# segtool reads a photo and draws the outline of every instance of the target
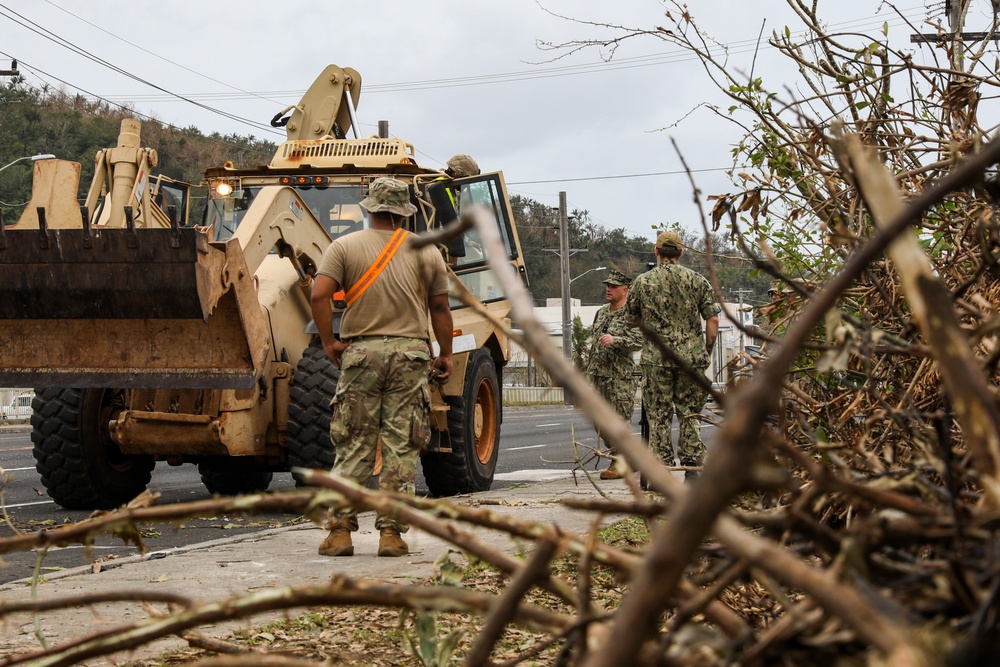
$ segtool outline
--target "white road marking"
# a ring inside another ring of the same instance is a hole
[[[122,548],[115,545],[102,546],[98,545],[66,545],[68,546],[56,547],[49,547],[50,552],[51,551],[72,550],[87,549],[87,548],[95,550],[110,550]],[[132,551],[138,551],[134,547]]]
[[[11,472],[31,470],[35,470],[34,466],[29,467],[15,468],[4,468],[0,467],[0,470],[7,472]]]
[[[568,477],[572,475],[572,470],[558,470],[536,469],[534,470],[522,470],[510,473],[499,473],[494,476],[494,480],[507,481],[547,481],[561,479]]]
[[[56,504],[51,500],[46,501],[39,501],[23,503],[13,504],[8,504],[4,506],[9,509],[18,507],[31,506],[45,504]]]
[[[510,448],[505,449],[504,451],[515,451],[539,448],[551,446],[551,445],[542,444],[542,445],[527,446]]]
[[[549,424],[539,424],[535,426],[536,428],[549,427],[553,427],[563,425],[560,423],[553,423]]]

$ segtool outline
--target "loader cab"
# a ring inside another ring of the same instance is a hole
[[[313,177],[317,182],[296,183],[296,177],[286,176],[259,183],[248,183],[244,180],[235,184],[226,181],[210,182],[209,193],[203,224],[213,230],[213,241],[223,241],[231,238],[261,189],[267,185],[285,185],[293,187],[316,218],[320,222],[332,239],[368,227],[368,216],[359,203],[364,197],[361,185],[349,184],[331,184],[323,177]]]
[[[192,211],[191,184],[176,180],[163,175],[158,175],[150,179],[152,184],[151,195],[154,203],[169,217],[172,210],[180,226],[189,226],[191,219],[199,219],[192,215]]]

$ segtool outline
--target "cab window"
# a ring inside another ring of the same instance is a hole
[[[499,174],[493,173],[456,181],[452,188],[452,198],[460,212],[463,208],[473,205],[484,206],[492,212],[500,236],[504,243],[506,258],[511,261],[517,258],[517,248],[509,212],[503,204],[507,200]],[[501,285],[487,265],[487,251],[476,229],[471,229],[463,235],[464,253],[452,257],[452,266],[461,282],[483,303],[505,298]],[[452,308],[462,307],[461,303],[452,298]]]
[[[368,227],[368,215],[359,204],[364,197],[360,186],[354,185],[332,186],[299,186],[295,188],[305,204],[331,237],[335,238]],[[212,197],[206,210],[204,225],[214,228],[214,240],[219,241],[230,239],[263,186],[245,186],[224,197]]]

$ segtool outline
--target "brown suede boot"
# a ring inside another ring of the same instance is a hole
[[[617,459],[613,459],[610,465],[604,470],[600,472],[599,478],[603,480],[612,480],[621,479],[625,476],[619,471]]]
[[[383,557],[399,557],[409,554],[408,545],[402,539],[399,532],[393,528],[382,528],[380,531],[380,536],[378,552],[378,556]]]
[[[330,533],[323,541],[319,547],[318,551],[319,555],[324,556],[336,557],[345,556],[353,556],[354,552],[354,547],[352,542],[351,533],[346,527],[335,525],[330,529]]]

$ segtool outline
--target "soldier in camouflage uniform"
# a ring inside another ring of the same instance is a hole
[[[331,440],[338,456],[332,472],[366,486],[373,475],[377,448],[381,437],[383,467],[378,481],[381,489],[413,494],[418,455],[430,440],[430,395],[427,381],[433,368],[438,380],[445,382],[452,372],[452,319],[448,297],[448,274],[442,255],[433,245],[414,251],[404,242],[380,272],[374,267],[393,235],[415,211],[406,184],[389,177],[373,181],[368,197],[359,204],[369,212],[371,227],[339,238],[328,247],[319,266],[311,298],[313,315],[327,354],[342,370],[332,405]],[[320,556],[353,556],[352,532],[359,530],[356,512],[349,510],[337,514],[329,523],[330,534],[319,547]],[[401,556],[409,552],[400,535],[408,527],[393,516],[377,515],[375,525],[380,531],[378,556]],[[343,288],[350,302],[352,286],[370,284],[348,307],[341,322],[340,340],[333,334],[331,297]],[[428,334],[432,328],[441,354],[432,360]]]
[[[637,277],[631,286],[625,308],[627,321],[633,324],[642,322],[656,330],[664,343],[682,360],[694,369],[703,372],[708,366],[718,331],[718,314],[720,310],[708,281],[698,273],[677,263],[684,249],[679,236],[672,232],[660,232],[655,245],[658,263],[655,268]],[[698,467],[702,464],[705,449],[701,438],[698,418],[707,401],[707,393],[692,378],[663,356],[651,341],[644,344],[641,360],[643,375],[643,396],[650,432],[650,447],[666,464],[671,464],[674,458],[671,443],[671,430],[674,413],[678,415],[680,426],[677,454],[682,466]],[[686,479],[696,475],[686,473]],[[701,325],[705,319],[704,333]]]
[[[607,304],[598,309],[590,331],[591,342],[586,373],[593,385],[626,422],[631,422],[635,402],[636,380],[633,374],[635,369],[633,351],[642,348],[643,338],[637,329],[625,325],[623,319],[624,307],[632,279],[618,270],[611,270],[605,280]],[[623,476],[612,459],[611,465],[600,473],[600,479],[618,479]],[[605,439],[604,444],[613,458],[617,455],[614,448]],[[600,439],[600,425],[596,428]]]

